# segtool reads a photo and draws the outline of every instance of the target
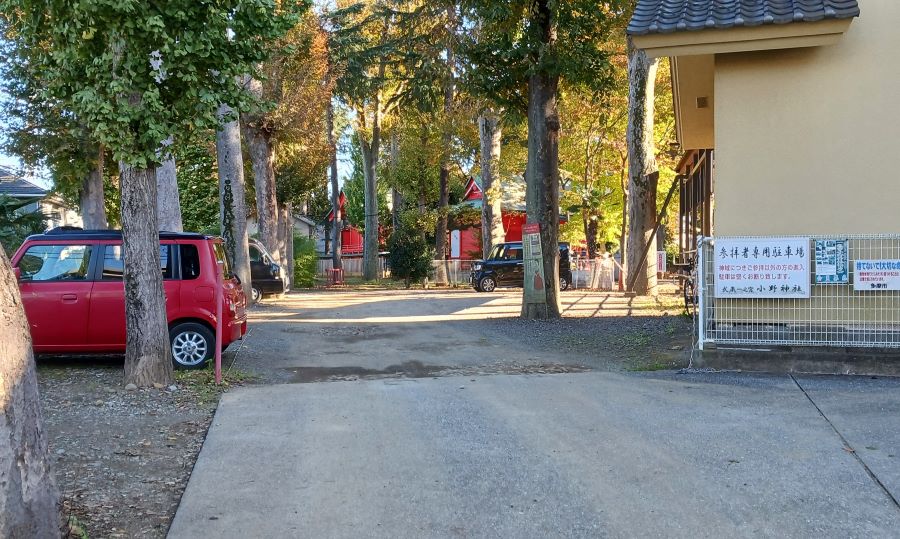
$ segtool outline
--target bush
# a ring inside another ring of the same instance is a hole
[[[316,250],[316,240],[304,237],[294,236],[294,288],[302,287],[309,288],[314,286],[318,260],[318,254]]]
[[[389,252],[388,258],[393,278],[404,280],[407,288],[414,282],[420,282],[428,276],[431,270],[434,253],[432,246],[428,245],[419,231],[402,225],[391,236],[388,243]]]
[[[29,205],[38,203],[40,199],[20,200],[0,194],[0,243],[9,258],[17,250],[27,236],[43,232],[45,228],[44,215],[38,212],[27,212],[22,209]]]

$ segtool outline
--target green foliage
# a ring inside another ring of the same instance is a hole
[[[400,226],[392,233],[388,243],[388,260],[393,278],[404,280],[408,288],[413,282],[420,282],[429,275],[434,257],[434,249],[422,236],[420,226],[420,214],[414,212],[404,212],[401,218]]]
[[[19,157],[26,167],[47,169],[54,184],[54,191],[69,203],[75,205],[80,202],[79,195],[83,180],[90,170],[96,166],[101,149],[90,138],[89,130],[56,99],[37,99],[41,94],[44,84],[39,73],[29,67],[35,52],[16,40],[1,39],[0,47],[0,107],[4,112],[0,145],[5,152]],[[4,17],[0,15],[0,32],[9,33]]]
[[[142,169],[159,162],[157,151],[162,140],[195,127],[212,127],[219,123],[215,113],[222,102],[244,109],[251,97],[234,82],[247,74],[254,75],[258,65],[269,57],[271,45],[296,23],[297,15],[308,7],[307,0],[224,0],[220,2],[124,0],[0,0],[0,22],[6,38],[28,53],[28,69],[41,83],[36,99],[53,100],[89,130],[91,139],[113,151],[114,159]]]
[[[22,210],[27,206],[38,203],[40,199],[19,200],[5,195],[0,195],[0,244],[9,257],[19,247],[27,236],[41,232],[45,229],[44,216],[41,212],[27,212]]]
[[[584,85],[595,91],[603,91],[610,85],[612,75],[606,41],[617,22],[624,14],[625,0],[549,0],[545,2],[549,17],[556,34],[556,42],[548,47],[542,27],[542,16],[538,9],[539,2],[532,0],[461,0],[466,18],[478,21],[478,26],[463,43],[463,52],[469,63],[465,79],[472,90],[513,112],[524,113],[528,104],[527,83],[532,74],[541,73],[551,77],[558,77],[567,85]]]
[[[177,169],[177,179],[183,224],[185,231],[191,231],[220,234],[219,211],[219,195],[218,176],[215,149],[215,133],[210,130],[202,130],[175,139],[172,151],[175,157]]]
[[[344,183],[343,188],[346,199],[344,219],[354,226],[360,228],[364,233],[365,225],[365,184],[362,157],[358,141],[354,139],[351,150],[351,157],[353,168],[351,175]],[[379,222],[386,223],[390,216],[387,204],[389,187],[383,182],[379,182],[377,189],[377,200],[379,211]]]
[[[315,279],[317,267],[318,257],[316,250],[316,241],[313,239],[296,236],[293,238],[294,244],[294,287],[313,287],[315,284]]]

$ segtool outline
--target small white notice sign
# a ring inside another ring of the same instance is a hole
[[[719,238],[715,241],[714,272],[715,298],[810,298],[810,255],[809,251],[810,239],[806,237],[764,238]]]
[[[900,260],[856,260],[854,263],[854,291],[879,291],[900,290]]]

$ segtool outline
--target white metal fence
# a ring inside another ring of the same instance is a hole
[[[777,345],[873,348],[900,348],[900,289],[896,289],[900,283],[900,235],[839,235],[796,238],[790,237],[757,237],[701,238],[697,263],[698,315],[699,346],[706,344],[749,345]],[[779,277],[794,271],[796,284],[766,285],[763,281],[773,266],[754,263],[754,247],[725,249],[724,245],[778,245],[779,240],[793,246],[795,256],[799,247],[806,249],[807,262],[794,263],[786,257],[787,264],[776,265]],[[840,276],[825,252],[825,245],[831,246],[840,243],[840,259],[845,261],[846,274]],[[727,280],[759,277],[757,288],[744,282],[736,287]],[[774,293],[795,294],[796,297],[769,297]],[[817,254],[817,246],[823,254],[821,260]],[[726,262],[732,254],[735,262]]]
[[[344,277],[361,277],[363,274],[363,265],[364,259],[355,257],[353,258],[342,258],[341,263]],[[333,262],[330,258],[326,259],[319,258],[317,265],[317,276],[321,278],[328,278],[328,271],[333,269]],[[378,259],[378,279],[390,278],[390,270],[385,257],[381,256]]]

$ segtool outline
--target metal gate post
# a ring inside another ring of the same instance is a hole
[[[698,308],[699,312],[698,319],[698,349],[702,351],[704,349],[706,320],[705,299],[706,285],[706,281],[704,253],[705,249],[703,236],[699,235],[697,242],[698,247],[697,252],[696,278],[698,299]]]

